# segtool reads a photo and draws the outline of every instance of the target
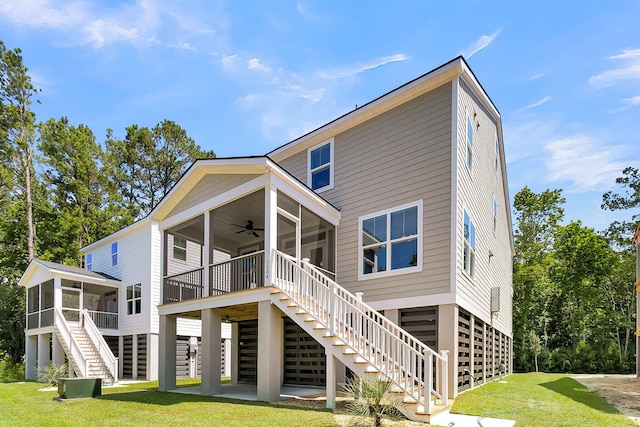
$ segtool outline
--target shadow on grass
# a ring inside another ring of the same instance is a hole
[[[590,407],[596,410],[611,414],[617,414],[620,412],[606,402],[606,400],[598,395],[589,391],[587,387],[575,380],[567,377],[564,377],[555,381],[540,384],[539,385],[564,396],[576,402]]]
[[[127,402],[148,404],[166,406],[184,403],[215,403],[239,405],[258,407],[283,408],[300,411],[331,412],[331,410],[324,408],[309,408],[294,406],[273,404],[259,401],[252,401],[229,398],[197,395],[167,392],[162,392],[152,389],[147,390],[127,391],[105,394],[95,397],[95,399],[109,401]]]

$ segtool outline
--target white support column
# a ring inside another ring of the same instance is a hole
[[[277,248],[277,189],[271,184],[267,184],[265,187],[265,210],[264,253],[264,265],[265,277],[264,286],[271,286],[273,282],[272,274],[271,270],[273,267],[271,258],[272,250]]]
[[[216,395],[221,393],[221,328],[222,315],[219,309],[204,309],[201,311],[202,335],[202,349],[201,358],[202,364],[201,387],[201,394],[206,395]]]
[[[211,228],[211,221],[210,223],[211,216],[209,211],[205,211],[203,220],[204,224],[203,238],[204,240],[203,269],[202,282],[203,288],[202,293],[203,297],[209,296],[210,285],[211,281],[210,276],[210,271],[209,267],[212,262],[212,253]]]
[[[453,399],[457,393],[458,353],[458,307],[454,304],[440,305],[438,309],[438,350],[449,350],[449,355],[448,368],[449,372],[448,379],[448,386],[449,398]]]
[[[384,312],[384,316],[389,320],[395,324],[399,326],[400,326],[400,316],[399,309],[385,309]]]
[[[65,352],[63,347],[56,334],[52,334],[52,363],[57,367],[62,366],[65,362]]]
[[[325,367],[326,371],[326,409],[335,409],[336,403],[336,389],[337,385],[336,378],[337,361],[330,351],[325,350],[325,359],[326,363]]]
[[[176,320],[176,316],[168,315],[161,315],[159,321],[159,357],[158,380],[158,387],[159,391],[176,390],[176,341],[177,337]]]
[[[231,345],[227,348],[230,352],[226,355],[229,360],[230,365],[230,369],[229,373],[231,377],[231,384],[235,385],[238,383],[238,379],[239,371],[238,373],[239,359],[239,326],[237,322],[231,323]]]
[[[51,334],[39,334],[37,340],[38,340],[37,351],[37,364],[38,368],[43,368],[47,366],[50,361],[50,340]]]
[[[280,311],[267,300],[258,302],[258,352],[257,375],[257,394],[258,400],[269,402],[280,400],[280,395],[282,372],[283,336],[283,324]]]
[[[38,339],[38,335],[27,335],[25,342],[25,379],[30,380],[36,379],[37,355]]]
[[[158,380],[158,360],[159,338],[158,334],[150,333],[148,334],[147,349],[147,381],[153,381]],[[122,363],[119,361],[119,365]]]
[[[118,357],[119,361],[118,366],[118,376],[119,378],[123,378],[124,374],[124,367],[123,369],[124,361],[124,351],[123,347],[124,343],[124,338],[121,334],[121,336],[119,336],[118,351]]]
[[[138,377],[138,335],[133,333],[132,338],[132,379],[137,381]]]

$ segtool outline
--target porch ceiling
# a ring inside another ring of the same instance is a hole
[[[223,321],[229,321],[231,322],[248,320],[257,319],[258,315],[258,303],[248,303],[232,306],[220,307]],[[196,319],[201,320],[201,310],[195,310],[193,311],[185,312],[180,314],[179,317],[184,318]]]

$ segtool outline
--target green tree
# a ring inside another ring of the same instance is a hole
[[[35,176],[34,168],[35,114],[30,110],[31,98],[39,92],[32,84],[27,68],[23,63],[21,49],[8,50],[0,40],[0,134],[2,138],[0,158],[3,168],[0,174],[8,187],[10,193],[19,197],[26,209],[27,246],[28,261],[35,258],[36,224],[33,215],[32,187]],[[10,184],[5,181],[11,179]]]
[[[121,199],[114,185],[109,182],[102,165],[104,153],[100,145],[96,143],[93,132],[84,125],[74,126],[69,124],[66,116],[58,120],[50,119],[40,125],[40,143],[38,147],[42,154],[43,178],[51,193],[51,203],[57,212],[51,232],[57,236],[57,243],[44,248],[43,258],[74,265],[81,265],[79,249],[129,224],[133,221],[127,210],[122,208]]]
[[[128,126],[124,140],[116,138],[111,130],[107,130],[107,155],[106,159],[108,173],[115,183],[132,215],[136,218],[145,217],[169,191],[193,161],[199,158],[213,158],[216,154],[212,151],[203,151],[187,134],[185,130],[172,121],[164,120],[152,129],[135,125]]]
[[[631,209],[634,210],[628,221],[615,221],[609,227],[606,233],[607,237],[614,243],[623,247],[628,246],[640,219],[640,214],[637,209],[640,208],[640,173],[638,168],[628,167],[622,171],[622,175],[616,179],[616,184],[621,188],[616,192],[612,190],[605,193],[603,197],[602,209],[612,211],[627,210]]]

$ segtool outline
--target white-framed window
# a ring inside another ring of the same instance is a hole
[[[127,286],[126,292],[127,315],[137,314],[141,313],[141,284],[136,284]]]
[[[464,237],[463,260],[463,266],[464,270],[469,276],[473,278],[475,270],[476,233],[476,229],[474,224],[466,210],[464,212],[464,218],[463,233]]]
[[[467,122],[466,145],[466,163],[467,167],[471,172],[473,161],[473,126],[471,118],[467,115]]]
[[[186,239],[180,237],[174,236],[173,239],[173,258],[182,261],[186,261],[187,243]]]
[[[422,270],[422,228],[423,206],[422,200],[367,215],[359,218],[359,279],[363,279],[414,272]]]
[[[111,260],[112,266],[116,266],[118,263],[118,242],[113,242],[111,246]]]
[[[92,270],[93,265],[92,260],[92,253],[87,253],[89,254],[85,254],[85,269],[90,270]]]
[[[308,164],[307,183],[313,190],[322,191],[333,188],[334,182],[334,162],[333,137],[331,139],[309,149],[308,152]]]
[[[497,201],[494,193],[493,195],[493,230],[494,236],[496,236],[497,228]]]

